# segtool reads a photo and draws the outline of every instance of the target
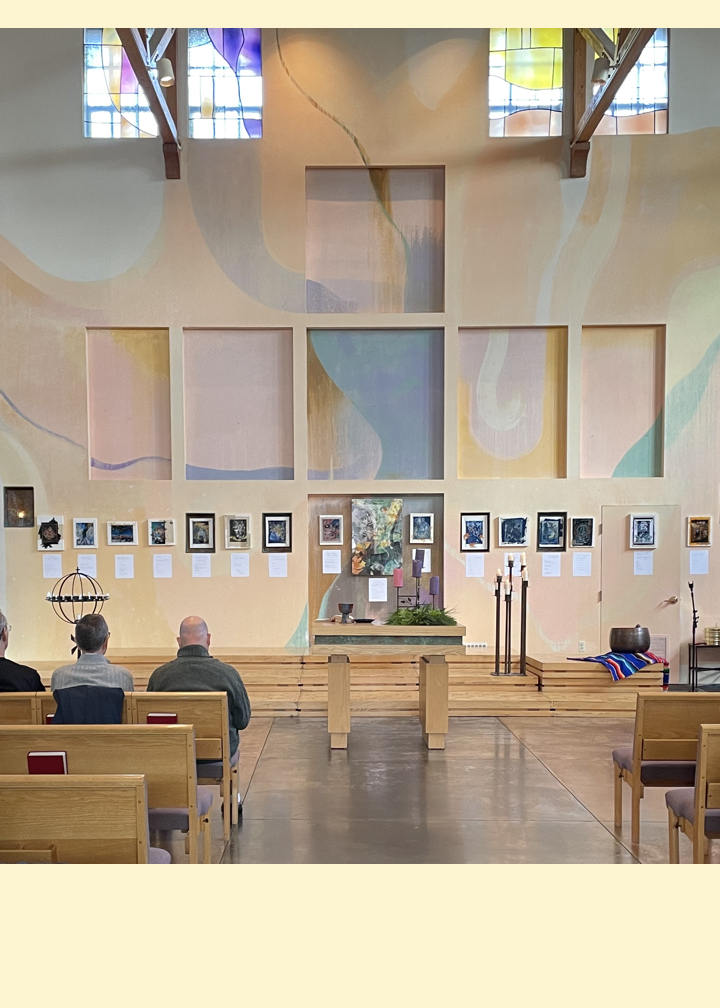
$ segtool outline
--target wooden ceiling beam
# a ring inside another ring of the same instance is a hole
[[[616,48],[615,44],[602,28],[580,28],[577,29],[591,46],[598,56],[606,55],[610,60],[614,62],[616,57]]]
[[[146,96],[151,110],[157,122],[163,145],[163,153],[165,165],[165,176],[169,179],[180,179],[180,143],[176,123],[156,76],[151,74],[149,70],[154,69],[154,63],[150,63],[147,40],[144,29],[130,28],[116,28],[117,32],[129,61]],[[173,37],[171,33],[167,41],[169,43]]]
[[[156,28],[148,42],[148,51],[150,64],[154,65],[164,55],[167,48],[176,31],[176,28]]]

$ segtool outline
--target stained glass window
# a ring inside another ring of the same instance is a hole
[[[562,29],[514,28],[490,28],[489,78],[489,133],[490,137],[507,136],[560,136],[562,132],[563,69],[562,54]]]
[[[643,50],[637,62],[621,85],[613,102],[596,130],[596,134],[637,134],[641,133],[660,134],[667,133],[668,87],[668,28],[658,28],[650,41]],[[615,41],[617,36],[617,29],[603,29]]]
[[[260,29],[238,28],[212,29],[190,28],[188,43],[188,78],[189,136],[196,138],[261,138],[263,97]]]
[[[146,97],[128,60],[115,28],[86,29],[84,31],[84,118],[85,136],[97,138],[155,137],[158,133],[156,121],[149,107]]]

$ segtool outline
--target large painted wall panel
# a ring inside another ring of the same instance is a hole
[[[292,331],[286,329],[264,330],[186,330],[184,334],[185,429],[186,435],[186,478],[192,480],[211,480],[292,479],[294,474],[293,449],[293,376]]]
[[[444,387],[443,330],[309,330],[308,363],[309,479],[443,479],[443,417]]]
[[[465,478],[565,477],[566,467],[567,330],[557,328],[465,329],[459,331],[458,395],[458,476]]]
[[[90,475],[93,480],[171,480],[170,384],[168,330],[109,329],[90,329],[87,333],[87,356],[90,462]]]
[[[664,427],[663,417],[665,341],[664,327],[617,327],[584,327],[582,335],[581,376],[582,387],[580,475],[584,477],[656,477],[662,475]]]

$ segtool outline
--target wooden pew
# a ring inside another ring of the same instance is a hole
[[[32,692],[0,692],[0,724],[34,724],[39,722],[39,699],[45,694]]]
[[[668,792],[666,796],[669,822],[669,863],[679,863],[679,841],[678,830],[682,830],[693,842],[693,863],[705,863],[709,847],[709,838],[720,838],[720,724],[701,725],[699,733],[696,772],[694,788],[683,788]]]
[[[698,732],[702,723],[720,723],[720,695],[704,693],[664,693],[637,696],[633,747],[623,747],[613,752],[615,825],[619,829],[622,825],[622,787],[623,781],[631,787],[631,842],[638,845],[640,829],[640,803],[646,786],[670,788],[693,785]]]
[[[65,863],[149,863],[148,815],[145,780],[142,775],[29,775],[0,776],[0,847],[3,861],[52,862],[54,846],[54,860]]]
[[[238,823],[239,767],[239,747],[233,765],[231,765],[227,693],[223,692],[137,692],[127,695],[130,699],[132,724],[146,724],[149,713],[177,713],[179,723],[194,726],[197,759],[211,759],[217,761],[218,766],[198,764],[198,783],[220,785],[223,803],[224,839],[229,841],[231,825]]]
[[[52,692],[48,692],[35,694],[37,701],[37,717],[36,724],[46,724],[48,715],[54,714],[57,708],[56,702]],[[132,723],[130,706],[130,699],[133,694],[129,693],[125,693],[125,697],[123,705],[122,724],[128,724]]]
[[[28,774],[27,753],[34,751],[66,751],[69,774],[144,774],[147,782],[150,827],[154,828],[181,829],[185,827],[164,825],[168,820],[179,821],[184,817],[179,810],[187,809],[189,851],[191,863],[198,863],[198,840],[202,832],[204,863],[210,863],[211,845],[210,809],[207,799],[213,800],[211,792],[197,787],[194,727],[185,725],[41,725],[37,726],[0,726],[0,774]]]

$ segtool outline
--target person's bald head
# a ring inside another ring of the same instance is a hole
[[[210,642],[210,634],[206,622],[201,618],[197,616],[191,616],[184,619],[181,624],[177,640],[180,647],[192,645],[199,645],[209,648]]]

